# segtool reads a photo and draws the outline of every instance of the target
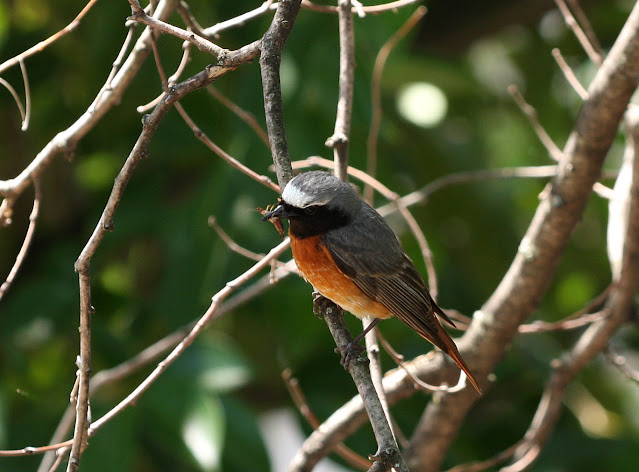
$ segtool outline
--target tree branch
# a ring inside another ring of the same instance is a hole
[[[282,106],[280,75],[281,53],[291,31],[296,17],[299,11],[301,0],[281,0],[279,4],[272,22],[268,30],[263,36],[260,47],[261,51],[260,61],[266,122],[272,156],[280,188],[284,188],[293,175],[286,139]]]
[[[333,135],[326,140],[325,146],[333,148],[335,165],[335,174],[340,180],[347,181],[348,153],[353,101],[355,59],[354,32],[351,0],[338,0],[340,51],[339,94],[334,131]]]
[[[636,5],[615,44],[589,87],[589,99],[585,102],[563,152],[564,158],[559,165],[559,171],[540,204],[511,266],[496,290],[480,311],[476,313],[473,321],[459,344],[460,351],[480,377],[492,371],[503,355],[503,348],[514,336],[518,327],[537,305],[546,290],[555,268],[576,224],[580,219],[592,187],[599,177],[604,159],[615,137],[619,122],[639,81],[639,5]],[[455,434],[476,398],[462,392],[456,396],[445,395],[442,402],[431,402],[422,418],[409,448],[409,464],[419,465],[418,471],[424,472],[438,469]],[[443,434],[441,428],[445,423],[446,429]]]

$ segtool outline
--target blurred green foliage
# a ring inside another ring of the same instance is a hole
[[[276,407],[293,407],[279,374],[285,366],[292,368],[318,417],[324,418],[357,393],[334,353],[328,329],[311,314],[310,286],[292,276],[214,323],[134,406],[126,410],[91,440],[81,469],[95,471],[270,471],[258,425],[260,414]],[[150,156],[137,167],[115,217],[115,231],[107,234],[92,263],[93,331],[93,372],[122,363],[158,339],[199,317],[210,303],[211,296],[252,264],[229,250],[206,223],[212,214],[235,241],[257,252],[265,252],[280,240],[271,226],[262,223],[255,209],[274,202],[277,195],[227,166],[200,143],[174,110],[169,113],[151,143]],[[514,81],[537,111],[550,136],[562,147],[581,104],[554,63],[549,50],[558,46],[585,84],[595,71],[555,11],[535,15],[503,19],[503,26],[471,38],[462,50],[446,50],[447,43],[413,33],[392,53],[382,83],[385,114],[381,133],[378,176],[390,188],[403,195],[443,175],[466,170],[549,164],[548,152],[540,145],[526,119],[508,96],[505,88]],[[81,141],[71,161],[58,156],[42,175],[41,213],[35,240],[20,274],[0,306],[0,449],[46,444],[66,406],[75,377],[78,342],[78,282],[72,266],[98,221],[116,175],[142,129],[136,107],[153,99],[162,91],[154,62],[149,58],[120,103]],[[507,269],[535,209],[545,181],[495,180],[447,188],[414,210],[435,255],[442,304],[470,315],[486,300]],[[106,78],[126,32],[127,1],[99,2],[74,32],[26,62],[32,94],[31,129],[21,133],[18,112],[7,91],[2,92],[0,179],[12,178],[24,169],[46,143],[83,113]],[[631,471],[639,460],[639,390],[598,359],[583,372],[552,437],[533,470]],[[531,421],[553,359],[574,343],[575,332],[520,335],[496,371],[496,383],[471,412],[444,465],[486,459],[520,439]],[[282,67],[288,140],[292,156],[331,155],[323,143],[333,130],[337,96],[338,44],[336,16],[302,10],[287,45]],[[594,196],[535,318],[556,321],[581,307],[605,288],[610,279],[605,250],[606,203]],[[357,62],[351,148],[351,165],[365,169],[367,136],[371,113],[370,76],[377,51],[411,13],[413,7],[356,20]],[[4,61],[67,25],[84,2],[27,0],[0,3],[0,50]],[[202,90],[181,101],[196,122],[223,149],[260,173],[269,173],[270,154],[255,132]],[[448,113],[439,125],[423,130],[402,118],[394,104],[403,86],[424,81],[441,88],[448,101]],[[222,77],[214,86],[264,124],[258,61]],[[609,48],[623,25],[631,1],[588,2],[585,7],[604,48]],[[0,276],[7,274],[22,242],[32,202],[31,189],[18,200],[12,225],[0,231]],[[259,6],[260,1],[211,2],[195,0],[188,2],[201,24],[210,25]],[[126,396],[149,372],[152,366],[99,392],[91,401],[94,420]],[[387,321],[381,327],[394,346],[409,357],[430,348],[400,322]],[[224,32],[217,43],[233,49],[262,36],[272,17],[266,16]],[[399,424],[409,435],[430,397],[418,394],[393,408]],[[441,12],[446,0],[437,0],[420,28],[424,31],[467,27]],[[174,70],[181,55],[181,42],[164,34],[158,43],[166,71]],[[0,470],[34,471],[41,457],[0,458]],[[364,455],[376,450],[368,427],[347,442]],[[214,59],[195,51],[183,77],[194,74]],[[474,13],[477,19],[499,14],[498,2],[488,2]],[[626,329],[614,339],[620,345],[637,346],[637,334]],[[404,245],[423,270],[417,244],[406,235]],[[20,71],[14,67],[2,76],[21,91]],[[594,426],[584,420],[592,408],[604,414]],[[616,169],[621,151],[614,149],[606,165]]]

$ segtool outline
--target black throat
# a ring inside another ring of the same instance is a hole
[[[325,206],[315,207],[315,211],[310,215],[303,209],[288,206],[290,226],[290,233],[297,238],[306,238],[323,234],[331,230],[342,227],[349,223],[351,219],[347,214],[334,208]]]

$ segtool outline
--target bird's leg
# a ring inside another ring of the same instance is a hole
[[[346,370],[352,357],[356,352],[354,351],[360,351],[356,354],[362,354],[365,350],[359,343],[365,336],[369,332],[380,322],[380,318],[375,318],[355,339],[350,342],[345,346],[335,349],[336,352],[341,352],[342,356],[341,363]]]

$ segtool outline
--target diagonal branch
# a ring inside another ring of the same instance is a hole
[[[77,470],[87,434],[87,419],[89,396],[89,384],[91,368],[90,319],[94,310],[91,304],[91,288],[90,267],[92,258],[102,241],[107,231],[114,231],[113,219],[123,194],[137,164],[148,155],[148,146],[157,128],[168,110],[187,94],[207,86],[224,74],[236,68],[239,64],[247,62],[256,57],[260,49],[253,43],[236,51],[230,52],[225,56],[229,63],[220,62],[216,65],[211,65],[201,72],[168,90],[154,111],[145,117],[141,134],[116,179],[110,196],[98,223],[76,262],[75,267],[79,277],[80,295],[80,330],[79,389],[74,440],[70,458],[68,472]]]
[[[600,175],[603,162],[616,134],[618,126],[630,99],[639,82],[639,5],[636,5],[611,51],[589,87],[589,99],[585,102],[563,152],[564,158],[559,165],[558,174],[549,185],[549,189],[539,206],[511,266],[497,289],[476,316],[459,344],[461,352],[477,372],[490,373],[502,357],[504,348],[516,333],[518,327],[534,309],[545,292],[557,264],[575,226],[581,217],[592,187]],[[476,398],[462,393],[455,396],[445,396],[441,402],[431,402],[422,418],[409,448],[411,463],[421,463],[420,471],[437,470],[454,436]],[[441,426],[447,424],[447,431],[442,435]]]

